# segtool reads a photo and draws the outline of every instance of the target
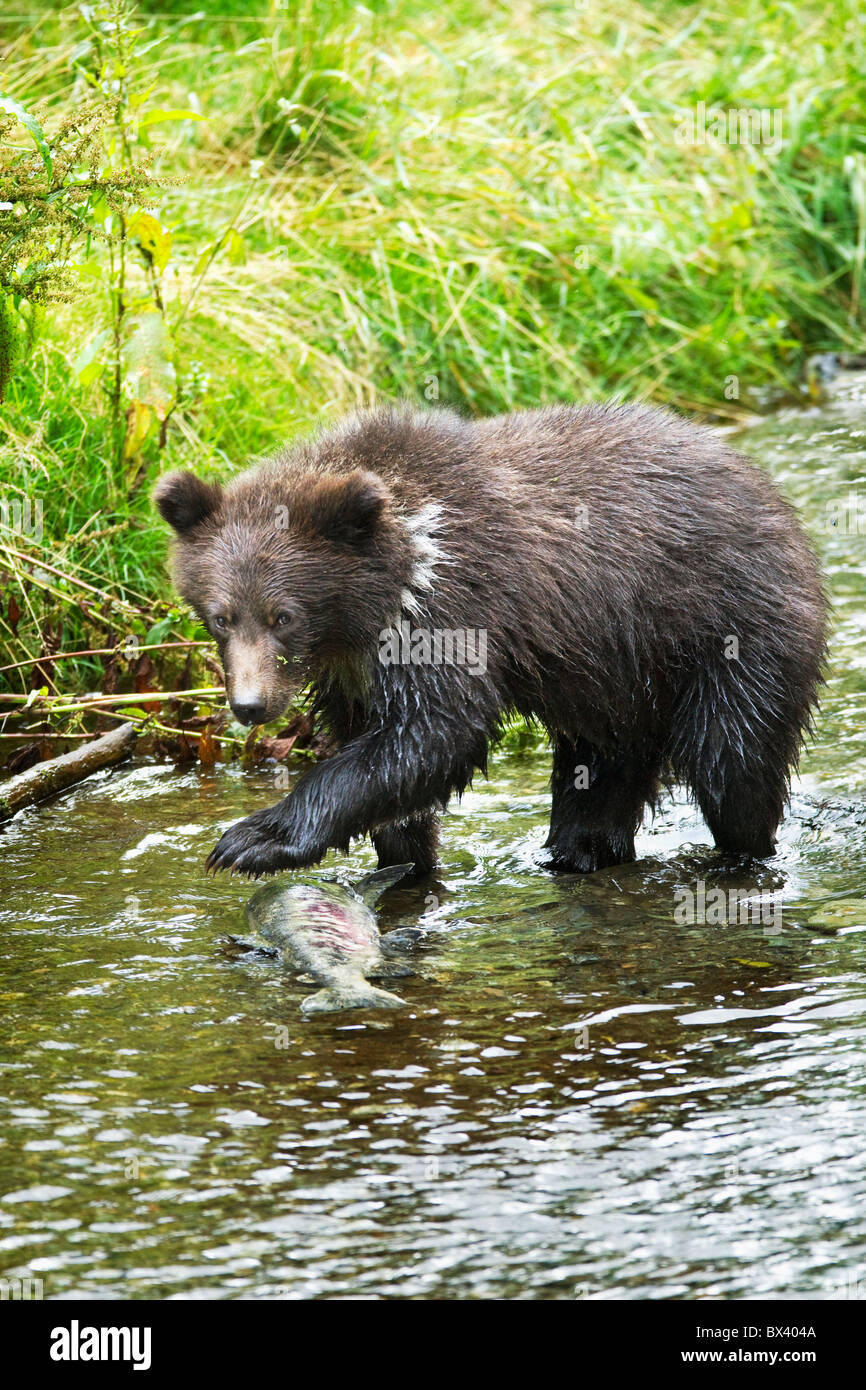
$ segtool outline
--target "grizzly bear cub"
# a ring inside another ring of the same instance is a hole
[[[421,874],[435,865],[439,812],[486,766],[488,746],[511,714],[533,718],[547,730],[554,748],[548,866],[582,873],[635,858],[634,835],[664,780],[676,779],[692,790],[720,851],[739,856],[769,857],[818,688],[825,648],[826,607],[818,565],[791,509],[765,474],[706,430],[652,407],[548,407],[476,421],[443,410],[386,409],[362,414],[220,487],[185,472],[166,475],[155,490],[158,509],[176,533],[175,582],[219,645],[231,708],[246,725],[277,719],[304,685],[339,747],[333,756],[309,769],[287,798],[228,829],[207,865],[257,875],[316,863],[332,846],[346,852],[353,838],[370,832],[382,866],[411,860]]]

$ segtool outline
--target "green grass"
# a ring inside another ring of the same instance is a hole
[[[142,8],[137,87],[153,87],[147,105],[199,108],[208,120],[154,127],[156,172],[182,178],[151,205],[174,235],[163,287],[175,333],[177,367],[188,392],[162,447],[146,445],[144,483],[131,497],[114,472],[101,384],[79,385],[71,366],[104,312],[99,284],[89,281],[73,304],[51,310],[37,348],[8,391],[0,443],[0,495],[33,494],[45,498],[45,549],[113,595],[168,601],[163,532],[148,508],[149,482],[165,467],[183,465],[223,474],[319,422],[383,398],[436,399],[472,413],[595,397],[651,398],[711,417],[737,419],[770,393],[791,391],[812,351],[862,346],[864,244],[866,240],[866,33],[859,0],[790,4],[746,0],[734,7],[610,0],[606,5],[483,0],[434,6],[412,0],[368,4],[219,5],[220,19],[190,19],[191,6],[158,1]],[[39,22],[7,24],[2,89],[25,104],[43,101],[47,124],[77,98],[69,58],[81,36],[75,12],[46,9]],[[49,627],[67,644],[103,641],[106,630],[11,566],[0,599],[0,664],[38,651]],[[756,145],[681,145],[674,131],[699,100],[725,108],[766,108],[781,114],[785,144],[774,154]],[[192,297],[200,253],[234,223],[244,240],[243,264],[220,252]],[[166,609],[155,606],[132,623],[140,633]],[[23,614],[13,635],[7,610],[12,591]],[[107,607],[116,636],[133,620]]]

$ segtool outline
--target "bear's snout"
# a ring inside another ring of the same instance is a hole
[[[267,707],[264,701],[245,703],[231,703],[232,710],[237,720],[244,725],[256,725],[266,722]]]
[[[295,666],[285,661],[280,662],[272,651],[270,642],[265,640],[251,641],[232,635],[222,652],[228,702],[235,717],[241,724],[249,726],[271,722],[283,714],[296,694],[299,683]]]

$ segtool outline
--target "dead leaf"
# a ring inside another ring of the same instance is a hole
[[[212,727],[208,724],[199,736],[198,745],[199,760],[205,766],[213,766],[217,761],[219,745],[213,734]]]
[[[277,761],[283,761],[297,742],[297,734],[287,738],[265,736],[261,738],[256,746],[256,752],[258,756],[273,759]]]
[[[154,664],[149,654],[145,652],[140,655],[137,660],[133,679],[134,689],[137,693],[151,693],[155,688],[153,682],[156,671]]]
[[[126,412],[127,428],[123,446],[123,455],[125,459],[130,459],[139,453],[146,439],[154,419],[154,414],[148,405],[136,399]]]

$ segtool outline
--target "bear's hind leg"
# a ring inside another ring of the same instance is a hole
[[[752,766],[743,765],[739,757],[725,755],[709,764],[708,758],[699,761],[694,788],[700,808],[718,850],[726,854],[759,859],[774,856],[776,831],[782,817],[788,793],[787,771],[774,767],[756,753]]]
[[[749,858],[763,859],[775,855],[775,833],[782,816],[783,802],[775,803],[775,798],[763,797],[757,798],[755,785],[744,778],[741,786],[729,786],[718,803],[705,791],[699,789],[698,798],[703,816],[712,834],[717,849],[723,853]]]
[[[769,679],[759,667],[757,672],[733,663],[721,673],[708,666],[677,720],[677,727],[686,732],[671,755],[677,777],[690,784],[718,849],[726,854],[759,859],[774,856],[776,831],[788,799],[790,770],[797,765],[801,732],[808,722],[808,700],[797,706],[780,675]]]
[[[378,855],[378,867],[382,868],[412,862],[415,867],[415,876],[421,876],[431,872],[437,863],[438,817],[434,812],[429,811],[403,821],[380,828],[371,836]]]
[[[550,835],[544,845],[551,852],[547,867],[568,872],[591,872],[610,865],[632,862],[635,858],[634,836],[641,823],[646,805],[656,799],[660,769],[641,762],[637,757],[606,758],[586,740],[570,741],[558,735],[554,741]]]

